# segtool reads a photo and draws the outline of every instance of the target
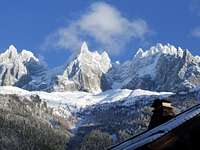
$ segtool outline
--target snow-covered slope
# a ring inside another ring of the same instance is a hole
[[[107,53],[105,52],[101,53],[100,55],[97,51],[93,52],[89,51],[88,48],[87,44],[84,42],[81,48],[80,52],[75,58],[70,61],[65,70],[63,74],[58,76],[54,86],[54,90],[59,91],[72,91],[77,90],[91,92],[98,93],[105,90],[109,88],[106,79],[104,78],[104,74],[106,74],[111,67],[111,64],[110,59]]]
[[[132,60],[123,64],[118,64],[118,66],[114,68],[110,71],[108,76],[113,82],[113,88],[121,88],[136,89],[138,88],[155,91],[175,91],[173,92],[182,91],[186,91],[190,89],[200,85],[200,61],[199,57],[193,55],[187,50],[182,49],[179,47],[177,48],[172,45],[168,44],[167,45],[157,44],[156,46],[152,46],[149,50],[144,51],[140,48]]]
[[[73,113],[90,106],[95,105],[109,103],[113,103],[119,101],[123,102],[122,105],[129,105],[134,102],[134,101],[139,100],[145,97],[157,96],[158,98],[161,97],[167,97],[173,94],[173,93],[168,92],[164,92],[158,93],[160,92],[155,92],[147,91],[139,89],[135,90],[120,89],[114,90],[109,90],[96,95],[91,93],[78,91],[66,92],[51,92],[51,93],[40,91],[27,91],[16,87],[10,86],[0,86],[0,94],[7,95],[11,94],[15,94],[21,96],[29,97],[32,95],[37,95],[43,100],[47,102],[48,106],[56,109],[60,107],[61,108],[63,108],[71,113]]]

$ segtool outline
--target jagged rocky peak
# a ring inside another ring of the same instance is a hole
[[[15,85],[16,82],[22,77],[26,74],[27,74],[27,70],[20,58],[18,54],[17,50],[12,44],[4,53],[0,54],[0,85]]]
[[[14,45],[10,45],[6,52],[9,53],[9,54],[14,56],[14,55],[18,54],[16,47]]]
[[[17,60],[23,62],[21,63],[27,62],[31,60],[31,58],[34,60],[39,62],[39,61],[34,55],[31,51],[23,50],[20,52],[19,53],[17,49],[14,45],[10,45],[8,49],[3,53],[0,54],[0,57],[2,61],[14,61],[15,59],[19,59]]]
[[[143,49],[139,48],[139,49],[135,55],[134,57],[137,58],[139,57],[140,58],[148,57],[160,54],[171,55],[173,55],[179,57],[183,57],[184,51],[188,51],[187,50],[183,50],[183,49],[179,47],[177,48],[174,46],[170,44],[169,43],[165,45],[160,43],[158,43],[154,46],[150,47],[150,49],[149,50],[145,50],[145,52]]]
[[[63,91],[72,90],[79,90],[91,92],[100,92],[105,89],[108,88],[107,85],[106,81],[104,77],[104,73],[105,75],[111,67],[111,61],[107,53],[105,52],[101,53],[101,54],[96,51],[93,52],[89,50],[87,45],[85,41],[81,47],[80,52],[74,59],[69,62],[63,74],[63,75],[57,77],[57,81],[55,86],[54,87],[55,90]]]
[[[0,85],[4,86],[4,85],[8,86],[12,85],[13,86],[17,86],[25,89],[32,90],[42,90],[41,85],[43,87],[47,86],[47,78],[45,72],[47,71],[45,67],[40,63],[39,59],[35,57],[33,53],[31,51],[23,50],[20,52],[17,51],[17,47],[16,49],[15,46],[11,45],[5,52],[0,54]]]
[[[84,41],[81,47],[81,53],[89,52],[88,46],[86,42]]]
[[[17,57],[18,53],[17,50],[14,45],[10,45],[8,49],[3,53],[0,55],[1,61],[3,59],[5,62],[8,58],[9,59]]]
[[[75,61],[80,63],[83,67],[85,64],[87,68],[89,64],[92,67],[98,67],[98,69],[99,69],[104,73],[106,73],[111,66],[111,61],[107,52],[105,51],[101,53],[100,53],[96,51],[93,52],[89,50],[88,46],[86,42],[83,42],[82,46],[81,47],[80,53],[78,54],[77,59],[75,59],[71,62]]]
[[[92,60],[93,52],[91,52],[88,48],[88,46],[86,42],[83,42],[83,43],[79,51],[78,52],[77,56],[76,56],[78,60],[78,61],[82,61],[83,62],[89,60],[89,62],[91,58]]]

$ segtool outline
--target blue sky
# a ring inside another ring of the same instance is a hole
[[[86,41],[88,43],[90,50],[98,50],[100,51],[107,50],[113,61],[118,60],[123,61],[127,59],[131,59],[139,47],[146,49],[158,42],[166,44],[167,43],[189,49],[194,55],[200,55],[200,0],[155,0],[151,1],[147,0],[108,0],[104,1],[92,0],[20,0],[15,1],[11,0],[0,0],[0,52],[4,51],[9,45],[14,44],[19,50],[26,49],[33,51],[36,55],[40,55],[44,57],[45,61],[52,67],[65,63],[69,56],[78,50],[82,41]]]

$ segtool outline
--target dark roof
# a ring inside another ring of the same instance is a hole
[[[172,119],[167,122],[152,129],[142,133],[123,142],[110,148],[110,150],[126,150],[143,149],[147,149],[146,145],[151,145],[149,144],[154,143],[160,139],[167,137],[168,134],[174,132],[174,130],[175,130],[179,129],[181,125],[187,124],[192,121],[195,117],[200,116],[200,104],[197,105],[179,114]],[[187,125],[184,130],[180,132],[184,133],[185,129],[189,129],[187,127]],[[160,143],[161,146],[164,143]],[[170,140],[174,139],[171,137],[170,137],[171,138]],[[199,131],[198,134],[200,131],[200,130],[198,127]],[[198,117],[199,119],[200,121],[200,117]],[[200,126],[200,122],[199,120],[199,124]],[[187,133],[189,134],[191,131]],[[194,125],[196,123],[195,121]],[[191,127],[190,129],[192,129]],[[173,135],[172,133],[171,135]]]

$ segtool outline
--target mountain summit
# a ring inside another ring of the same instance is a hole
[[[36,58],[32,52],[26,50],[22,50],[19,54],[17,50],[12,44],[4,53],[0,54],[0,85],[2,86],[6,86],[11,85],[20,87],[25,89],[32,90],[42,90],[43,88],[47,88],[47,84],[45,80],[45,71],[48,69],[41,63],[40,63],[39,59]]]
[[[86,42],[82,42],[84,43],[82,44],[80,53],[84,53],[87,52],[85,53],[89,52],[88,46]]]
[[[109,57],[107,53],[105,51],[101,54],[96,51],[94,52],[89,51],[87,44],[84,42],[81,47],[80,53],[69,63],[65,69],[64,73],[61,75],[57,76],[56,84],[54,86],[54,90],[58,91],[73,90],[78,90],[98,93],[105,90],[109,88],[107,84],[106,78],[104,76],[108,71],[111,67],[111,62]]]

